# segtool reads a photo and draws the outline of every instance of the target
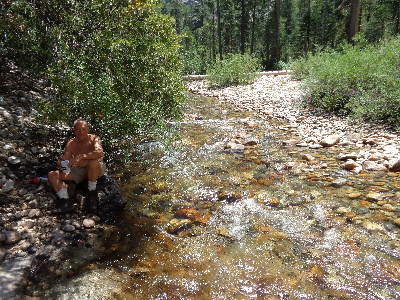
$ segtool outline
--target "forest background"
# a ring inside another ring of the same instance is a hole
[[[127,146],[141,133],[164,132],[166,121],[179,118],[187,96],[183,75],[213,73],[217,67],[223,70],[219,74],[228,74],[231,69],[252,80],[254,71],[292,68],[294,78],[303,79],[305,90],[305,101],[317,108],[368,120],[383,121],[400,128],[400,0],[160,0],[84,0],[3,0],[0,4],[0,55],[1,81],[6,80],[11,71],[44,81],[48,87],[46,96],[35,104],[40,122],[51,123],[61,122],[69,124],[78,117],[86,118],[92,125],[94,133],[101,135],[107,147],[116,144],[120,148],[122,139]]]
[[[294,59],[329,49],[341,50],[348,43],[353,44],[373,44],[400,34],[400,1],[396,0],[163,0],[164,7],[163,11],[176,19],[176,31],[184,36],[182,52],[184,57],[186,73],[193,73],[204,74],[209,64],[217,58],[221,59],[230,53],[249,54],[259,59],[263,69],[279,69],[286,68],[289,62]]]

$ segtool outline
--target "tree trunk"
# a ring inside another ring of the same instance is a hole
[[[222,52],[222,37],[221,20],[220,4],[220,0],[217,0],[217,21],[218,41],[219,57],[221,61],[223,59]]]
[[[311,0],[308,0],[307,14],[306,23],[306,53],[310,51],[311,47]]]
[[[395,25],[394,32],[396,35],[400,33],[400,0],[398,0],[396,4],[398,5],[396,5],[395,18]]]
[[[280,59],[281,52],[280,39],[280,24],[281,4],[281,0],[275,0],[274,5],[274,23],[273,44],[273,48],[272,55],[271,59],[273,64],[279,61]]]
[[[255,37],[256,18],[256,1],[258,0],[254,0],[253,3],[252,20],[251,36],[250,53],[252,54],[254,53]]]
[[[353,44],[354,46],[354,39],[355,35],[359,32],[360,12],[361,3],[360,5],[361,0],[351,0],[350,3],[350,17],[349,30],[349,34],[348,38],[349,42]]]
[[[245,0],[241,0],[241,16],[240,35],[240,51],[242,55],[245,53],[245,48],[247,23],[247,19],[245,5]]]
[[[212,22],[212,28],[211,45],[211,49],[210,54],[212,62],[216,57],[215,40],[215,11],[213,11]]]

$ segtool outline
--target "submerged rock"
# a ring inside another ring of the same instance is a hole
[[[188,219],[172,219],[168,224],[166,228],[166,230],[168,233],[175,234],[179,232],[180,231],[187,229],[192,225],[192,221]]]

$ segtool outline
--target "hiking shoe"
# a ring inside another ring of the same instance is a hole
[[[86,202],[85,211],[89,213],[97,214],[98,208],[98,195],[96,191],[95,190],[93,191],[89,191]]]

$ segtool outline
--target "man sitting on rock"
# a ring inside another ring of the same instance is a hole
[[[98,200],[96,188],[98,178],[105,173],[105,166],[102,160],[103,156],[103,150],[100,139],[97,135],[89,134],[89,127],[87,122],[82,119],[78,119],[74,122],[73,129],[75,137],[71,139],[67,142],[63,156],[57,163],[59,167],[63,166],[62,172],[59,170],[48,172],[48,181],[57,194],[55,214],[61,214],[68,213],[73,211],[73,199],[69,198],[66,181],[73,181],[78,184],[88,179],[88,193],[85,210],[88,212],[97,214]]]

